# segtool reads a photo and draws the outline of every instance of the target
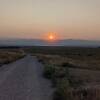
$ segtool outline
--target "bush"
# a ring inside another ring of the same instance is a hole
[[[70,97],[70,88],[68,80],[65,78],[64,78],[60,81],[59,82],[57,85],[56,92],[55,90],[54,95],[53,99],[56,100],[71,100]]]
[[[70,76],[69,80],[71,87],[76,88],[77,88],[83,85],[83,81],[80,79],[78,79],[74,77]]]
[[[52,65],[45,65],[44,70],[44,74],[43,72],[44,76],[45,77],[49,79],[52,79],[53,76],[55,71],[55,67]]]
[[[68,78],[69,76],[68,77],[68,72],[67,68],[57,67],[55,67],[55,72],[52,79],[53,84],[55,87],[57,83],[64,78]]]

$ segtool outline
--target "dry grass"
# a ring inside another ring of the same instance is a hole
[[[21,58],[25,55],[19,50],[16,50],[12,51],[14,50],[1,49],[0,50],[0,63],[1,65],[10,63],[11,62],[16,61],[16,60]]]
[[[99,66],[100,64],[99,59],[95,59],[94,57],[94,61],[92,57],[91,59],[93,60],[91,60],[86,57],[86,60],[84,56],[84,60],[85,59],[84,61],[80,56],[81,59],[80,60],[78,56],[77,59],[65,57],[58,55],[44,55],[40,54],[38,55],[37,55],[40,60],[41,61],[46,64],[50,64],[58,66],[61,66],[65,64],[65,67],[67,63],[68,64],[71,64],[72,66],[67,66],[68,67],[69,67],[69,71],[72,78],[73,76],[75,80],[82,80],[82,82],[86,83],[90,82],[88,83],[92,82],[90,83],[93,84],[99,82],[100,82],[100,78],[98,77],[100,77],[100,73],[99,69],[100,71],[100,66]],[[92,64],[95,62],[97,64]]]
[[[43,54],[37,54],[36,56],[38,57],[39,61],[46,65],[48,64],[49,66],[51,65],[63,68],[68,68],[68,71],[67,76],[65,73],[65,77],[60,78],[56,78],[56,90],[54,94],[54,100],[100,100],[100,85],[99,87],[100,81],[100,55],[96,54],[98,53],[86,55],[84,53],[80,54],[80,53],[77,55],[78,54],[74,55],[73,54],[66,56],[68,55],[62,56],[64,55],[59,55]],[[59,75],[58,73],[62,71],[60,70],[55,74]],[[64,78],[64,82],[63,80]],[[60,81],[60,85],[59,83]]]
[[[54,94],[54,100],[100,100],[100,63],[100,48],[91,48],[73,47],[47,47],[43,46],[45,47],[33,47],[29,49],[29,53],[30,51],[32,54],[37,56],[40,62],[41,62],[45,65],[47,73],[46,74],[46,75],[50,75],[50,79],[53,80],[54,84],[56,84],[55,86],[56,90]],[[48,66],[49,64],[49,68]]]

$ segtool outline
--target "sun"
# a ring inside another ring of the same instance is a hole
[[[55,34],[53,33],[49,33],[48,36],[48,40],[52,41],[55,40]]]
[[[46,33],[45,33],[43,37],[46,41],[53,42],[57,40],[58,38],[58,36],[56,32],[48,32]]]
[[[49,40],[54,40],[54,36],[53,35],[49,35],[48,39],[49,37]]]

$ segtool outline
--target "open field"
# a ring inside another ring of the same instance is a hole
[[[54,99],[57,100],[94,100],[100,100],[100,98],[98,94],[100,93],[100,72],[100,48],[91,48],[73,47],[33,47],[30,49],[25,50],[29,52],[33,55],[35,55],[38,57],[39,61],[43,63],[45,65],[44,70],[44,76],[47,78],[51,79],[52,82],[54,87],[56,87],[56,90],[54,94]],[[74,91],[76,94],[75,96],[71,95],[73,94]],[[79,90],[79,94],[78,92]],[[61,99],[58,99],[59,98]]]
[[[100,48],[91,48],[73,47],[42,47],[35,46],[33,47],[24,47],[12,49],[13,48],[1,48],[0,51],[0,64],[4,64],[12,62],[24,56],[25,54],[30,55],[36,56],[38,59],[38,61],[44,65],[43,70],[43,72],[41,72],[41,76],[38,77],[49,79],[52,83],[52,88],[54,89],[53,98],[55,100],[100,100]],[[38,73],[39,69],[36,71],[34,72]],[[29,57],[31,61],[32,61],[31,57]],[[27,65],[30,65],[30,63],[28,62],[29,64]],[[36,62],[33,61],[35,64]],[[32,67],[31,65],[30,69]],[[37,64],[37,66],[36,69],[38,66]],[[39,93],[41,94],[40,91]],[[35,80],[34,81],[35,83]]]
[[[51,64],[53,65],[62,67],[63,66],[67,66],[71,75],[72,76],[76,76],[76,80],[77,79],[88,82],[100,82],[99,75],[100,77],[99,69],[100,71],[100,48],[92,48],[76,47],[32,47],[25,50],[33,54],[34,55],[36,55],[40,60],[41,61],[46,64]]]
[[[36,46],[36,47],[27,48],[26,51],[31,53],[35,55],[37,54],[40,55],[38,54],[42,55],[55,55],[60,57],[55,57],[57,58],[53,57],[55,56],[51,57],[55,59],[52,60],[57,61],[57,65],[59,61],[64,63],[64,62],[67,63],[65,62],[71,63],[75,66],[73,67],[78,67],[83,68],[97,70],[95,69],[99,70],[100,69],[99,65],[100,67],[99,59],[100,61],[100,48],[93,48],[77,47],[43,47],[39,46],[41,47]]]

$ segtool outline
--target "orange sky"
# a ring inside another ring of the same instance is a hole
[[[39,38],[43,39],[45,38],[44,35],[49,32],[53,32],[56,33],[56,37],[59,39],[100,39],[100,1],[98,0],[0,0],[0,38]]]

